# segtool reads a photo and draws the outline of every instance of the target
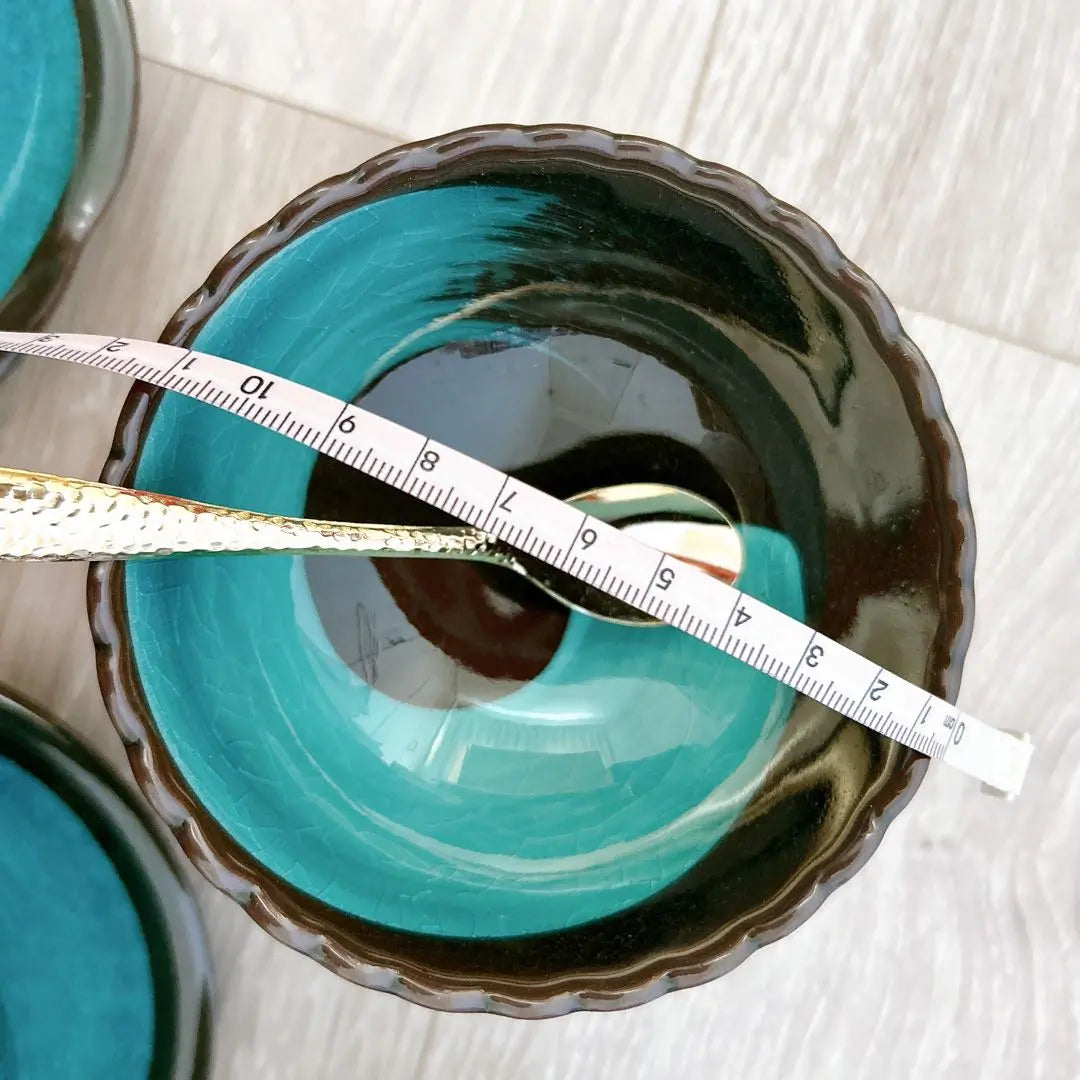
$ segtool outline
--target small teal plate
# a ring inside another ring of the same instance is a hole
[[[618,626],[574,614],[546,665],[513,689],[480,676],[478,665],[423,644],[373,566],[353,560],[267,558],[167,560],[127,568],[127,597],[142,684],[173,758],[211,814],[265,866],[309,894],[349,914],[404,930],[459,937],[504,937],[566,928],[619,911],[660,891],[696,863],[726,831],[755,790],[790,711],[792,691],[677,630]],[[557,328],[516,332],[499,319],[457,318],[460,279],[515,260],[515,232],[554,201],[526,191],[473,185],[403,195],[341,215],[278,252],[240,285],[203,328],[195,345],[367,406],[497,466],[519,470],[547,461],[551,476],[586,443],[674,428],[670,441],[690,455],[698,432],[687,376],[609,338]],[[303,515],[318,455],[303,446],[181,396],[163,401],[142,451],[137,486],[270,513]],[[800,562],[791,543],[770,529],[743,528],[748,570],[739,587],[798,617],[804,613]],[[645,466],[631,439],[621,478],[638,481]],[[455,598],[443,604],[442,621],[451,627],[460,615]],[[333,619],[344,647],[336,652],[322,619]],[[410,672],[394,678],[384,668],[404,663]],[[349,615],[358,658],[347,653]]]
[[[79,27],[71,0],[0,0],[0,238],[0,298],[9,290],[28,263],[58,209],[73,170],[79,146],[83,103],[83,63]]]
[[[160,841],[104,764],[64,732],[0,690],[0,1079],[11,1080],[187,1080],[206,1075],[209,1046],[207,964],[196,910]]]

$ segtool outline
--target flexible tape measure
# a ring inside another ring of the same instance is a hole
[[[1034,748],[1027,740],[984,723],[781,612],[567,504],[426,436],[308,387],[234,361],[166,344],[90,335],[2,333],[0,350],[65,360],[128,376],[201,400],[289,437],[432,505],[721,650],[869,728],[969,774],[995,790],[1011,795],[1019,792]]]

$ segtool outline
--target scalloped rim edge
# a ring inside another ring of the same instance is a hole
[[[153,727],[128,643],[122,566],[93,563],[88,575],[88,609],[102,693],[109,713],[124,742],[139,787],[178,838],[187,855],[210,882],[242,906],[273,937],[356,984],[442,1011],[488,1013],[517,1018],[551,1018],[579,1011],[609,1011],[641,1005],[674,990],[704,984],[732,970],[763,945],[781,939],[806,920],[834,889],[851,878],[870,858],[891,821],[910,801],[926,773],[927,758],[901,746],[897,761],[852,822],[846,841],[794,888],[753,913],[740,925],[674,954],[655,956],[614,973],[566,975],[500,992],[411,971],[407,977],[386,956],[360,954],[305,915],[301,899],[290,899],[291,913],[250,873],[233,871],[199,824],[202,810],[177,773]],[[953,536],[953,564],[943,567],[939,583],[945,612],[935,644],[933,690],[955,701],[974,620],[975,533],[961,448],[929,364],[901,327],[896,311],[877,284],[844,256],[826,230],[804,213],[778,200],[750,178],[727,167],[700,160],[663,142],[574,125],[520,127],[501,125],[469,128],[387,150],[355,169],[311,187],[233,247],[171,319],[160,340],[177,343],[194,336],[221,297],[260,262],[319,219],[378,195],[382,182],[436,170],[440,164],[492,150],[573,151],[588,155],[602,168],[605,161],[635,162],[736,203],[735,209],[794,242],[822,276],[849,303],[898,377],[906,376],[922,410],[923,441],[936,442],[940,458],[927,457],[944,500],[938,501],[944,534]],[[130,481],[161,390],[137,382],[124,405],[101,480],[119,485]]]

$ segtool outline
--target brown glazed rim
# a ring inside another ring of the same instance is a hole
[[[901,746],[895,762],[852,820],[845,841],[803,879],[739,922],[720,929],[704,926],[698,941],[675,952],[644,957],[618,971],[570,972],[533,980],[435,970],[368,940],[362,919],[350,920],[347,934],[319,919],[310,898],[259,866],[202,808],[171,760],[153,722],[135,666],[124,597],[124,571],[121,564],[93,564],[88,577],[88,606],[100,683],[107,707],[124,741],[137,782],[200,870],[274,937],[356,983],[438,1009],[541,1018],[583,1010],[612,1010],[644,1003],[671,990],[704,983],[734,968],[760,945],[779,939],[804,921],[836,886],[850,878],[871,856],[888,824],[911,798],[925,774],[927,758]],[[188,346],[207,318],[246,274],[302,232],[348,209],[438,174],[441,166],[513,150],[540,161],[553,156],[587,162],[595,167],[636,168],[658,177],[690,197],[705,198],[765,229],[798,253],[854,309],[876,350],[898,379],[926,454],[945,547],[940,582],[943,613],[933,651],[929,690],[954,702],[973,623],[974,530],[961,451],[936,382],[923,356],[901,328],[896,312],[875,282],[845,258],[824,230],[803,213],[774,199],[754,181],[721,165],[702,162],[665,143],[575,126],[499,126],[467,129],[389,150],[354,170],[313,187],[234,247],[171,320],[160,340]],[[131,484],[143,441],[163,391],[142,383],[133,386],[118,421],[114,444],[101,478],[108,483]]]

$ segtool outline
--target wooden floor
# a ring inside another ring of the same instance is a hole
[[[978,624],[960,702],[992,723],[1031,731],[1038,748],[1025,794],[1015,804],[993,800],[951,771],[936,768],[866,868],[790,938],[757,954],[729,977],[628,1013],[532,1023],[434,1013],[349,985],[275,943],[200,879],[196,883],[216,955],[218,988],[217,1080],[649,1078],[1073,1080],[1080,1072],[1080,683],[1076,674],[1080,641],[1080,187],[1080,7],[1075,0],[714,0],[134,0],[144,60],[140,134],[131,171],[53,323],[56,328],[152,337],[227,247],[305,187],[394,143],[481,121],[575,121],[660,137],[745,171],[819,219],[889,294],[937,373],[966,454],[979,533]],[[84,568],[77,566],[0,566],[0,678],[45,702],[117,763],[124,757],[99,700],[84,609]],[[0,391],[0,462],[96,478],[126,386],[123,380],[44,361],[23,366]]]

